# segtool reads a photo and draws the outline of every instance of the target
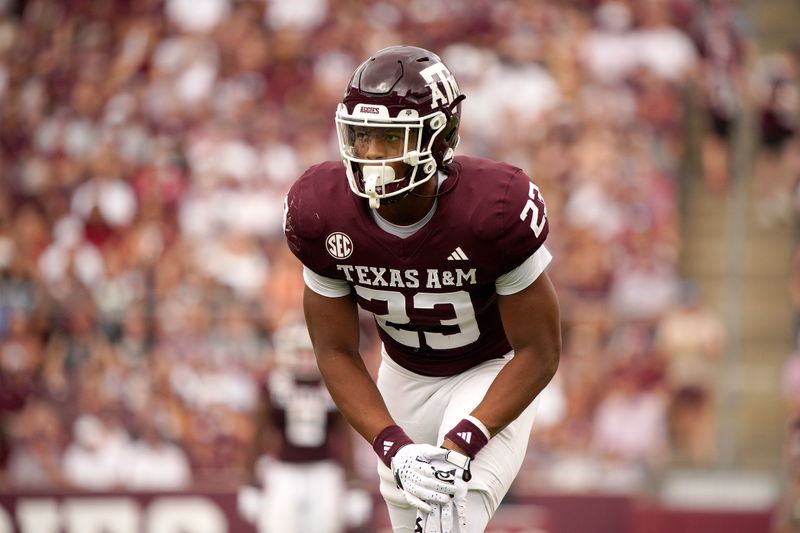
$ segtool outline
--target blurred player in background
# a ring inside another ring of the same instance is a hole
[[[334,405],[317,368],[311,343],[305,324],[298,322],[283,327],[274,334],[275,365],[261,388],[261,399],[257,413],[257,428],[248,463],[249,486],[240,493],[240,512],[257,524],[258,533],[341,533],[349,526],[358,526],[370,518],[371,502],[367,492],[359,488],[354,466],[351,439],[352,431]],[[260,494],[255,493],[255,487],[264,484]]]
[[[371,443],[379,458],[380,486],[395,532],[483,532],[522,465],[535,413],[534,400],[556,372],[560,355],[559,309],[555,293],[545,270],[552,257],[543,245],[548,229],[545,205],[537,187],[521,169],[486,159],[453,155],[459,139],[461,93],[455,79],[436,54],[412,46],[394,46],[381,50],[357,67],[335,116],[342,160],[325,162],[308,169],[287,194],[285,230],[290,248],[304,264],[304,308],[319,367],[336,404],[359,433]],[[374,316],[384,346],[376,387],[360,355],[357,305]]]

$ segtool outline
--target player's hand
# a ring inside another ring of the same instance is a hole
[[[441,504],[431,504],[432,511],[426,514],[418,509],[415,524],[415,533],[467,533],[466,510],[466,483],[462,481],[463,489],[463,496],[457,495],[450,499],[449,503]]]
[[[401,448],[391,460],[391,468],[398,486],[403,492],[404,496],[408,503],[426,514],[432,512],[431,504],[447,504],[456,493],[455,482],[458,467],[446,461],[449,450],[426,444],[409,444]]]
[[[417,510],[414,533],[444,533],[442,521],[442,513],[443,507],[447,507],[451,504],[431,504],[431,512],[427,513]]]
[[[471,460],[466,456],[454,450],[449,450],[444,459],[444,464],[435,464],[438,460],[434,460],[434,465],[441,470],[449,468],[451,472],[455,469],[453,476],[453,484],[455,491],[450,501],[446,504],[441,505],[439,522],[441,533],[467,533],[467,521],[466,514],[468,482],[471,478],[470,464]]]
[[[453,499],[453,507],[456,513],[456,520],[460,527],[459,531],[465,533],[467,526],[466,510],[467,502],[467,482],[472,478],[470,467],[471,459],[468,457],[454,450],[450,450],[445,459],[448,463],[456,465],[460,470],[456,477],[455,485],[456,489]]]
[[[456,480],[456,492],[451,502],[451,509],[455,511],[455,517],[450,516],[450,521],[452,524],[454,518],[458,527],[453,529],[454,532],[465,533],[467,532],[467,482],[463,480]]]

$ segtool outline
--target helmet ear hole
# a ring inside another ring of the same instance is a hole
[[[435,130],[442,128],[445,124],[446,120],[443,113],[437,113],[434,117],[430,119],[430,127]]]

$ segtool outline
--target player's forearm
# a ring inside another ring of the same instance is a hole
[[[387,426],[395,424],[376,385],[358,354],[350,355],[339,352],[331,351],[318,354],[318,364],[330,394],[340,411],[351,426],[371,444],[377,434]]]
[[[557,369],[560,357],[560,349],[554,344],[544,349],[537,349],[536,354],[529,350],[518,350],[513,358],[496,377],[480,404],[470,414],[480,420],[490,432],[494,436],[520,415],[549,383]]]

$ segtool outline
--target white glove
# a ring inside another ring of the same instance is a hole
[[[467,533],[467,517],[466,513],[467,509],[467,482],[461,478],[457,478],[456,483],[456,492],[451,502],[451,509],[455,509],[455,520],[458,527],[454,527],[452,531],[460,533]],[[452,524],[453,519],[452,512],[449,519]]]
[[[464,487],[463,492],[463,497],[458,495],[450,499],[449,503],[441,504],[431,504],[432,511],[429,514],[417,509],[415,533],[467,533],[466,510],[466,483],[462,481],[461,483]]]
[[[431,461],[431,465],[438,473],[437,478],[443,481],[452,483],[454,490],[452,497],[445,503],[431,503],[432,512],[426,513],[421,510],[417,510],[417,528],[420,533],[467,533],[466,509],[467,499],[467,482],[471,477],[469,466],[469,458],[457,452],[448,450],[443,459],[436,458]]]
[[[457,467],[445,461],[449,450],[427,444],[410,444],[401,448],[391,460],[391,468],[398,486],[409,504],[426,513],[430,513],[432,510],[431,503],[447,504],[456,491],[454,481]]]
[[[456,451],[450,450],[444,460],[449,464],[457,465],[457,473],[455,477],[455,493],[451,502],[451,510],[455,509],[457,527],[452,530],[461,533],[466,533],[467,529],[466,507],[467,505],[467,483],[472,477],[470,469],[470,458]],[[453,518],[451,513],[449,520],[452,522]]]
[[[431,504],[432,511],[428,513],[425,513],[420,510],[417,510],[414,533],[444,533],[443,525],[441,521],[442,517],[442,511],[443,507],[450,507],[450,503],[446,504]]]

